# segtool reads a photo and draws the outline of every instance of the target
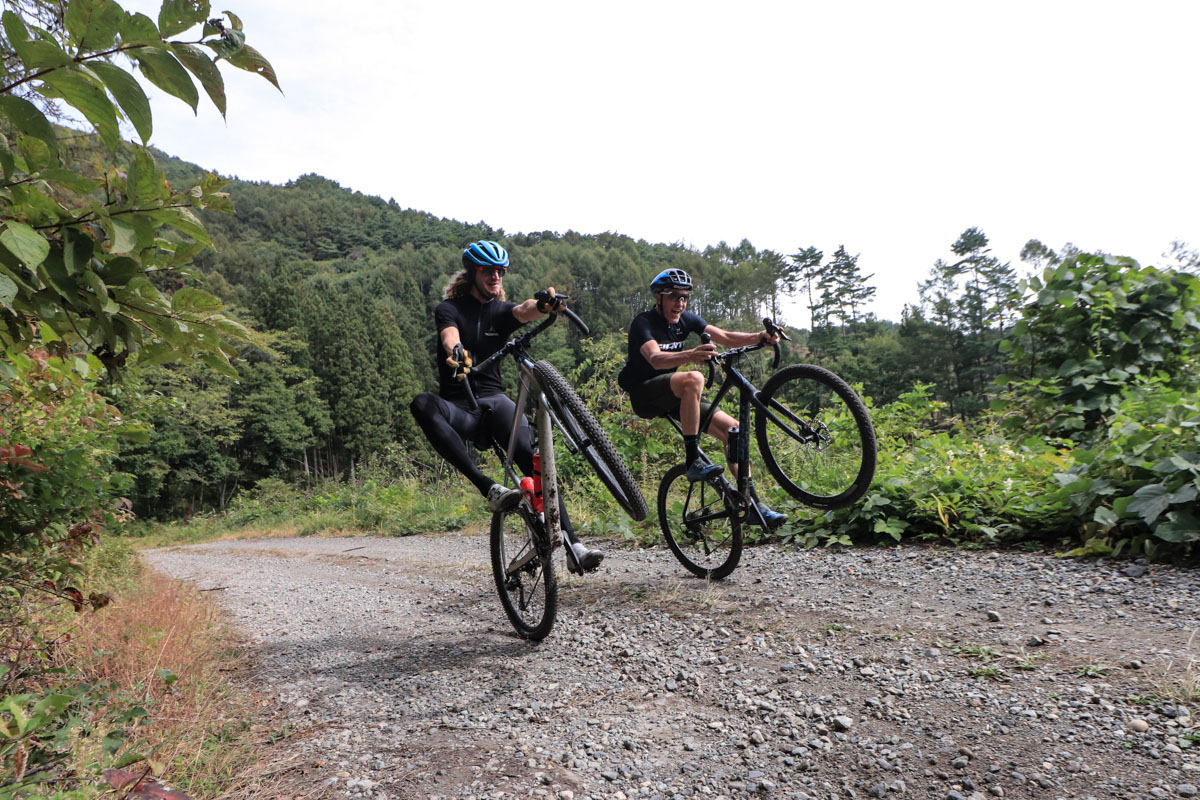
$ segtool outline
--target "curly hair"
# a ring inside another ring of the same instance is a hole
[[[454,275],[444,289],[443,299],[458,299],[469,295],[474,285],[474,270],[464,268]],[[506,295],[502,284],[495,298],[502,301],[506,300]]]

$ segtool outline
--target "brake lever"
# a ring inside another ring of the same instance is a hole
[[[791,341],[790,337],[786,333],[781,326],[777,325],[771,318],[763,318],[764,327],[768,334],[778,334],[779,338],[784,340]],[[772,344],[773,352],[772,370],[777,369],[781,360],[781,347],[778,341]]]

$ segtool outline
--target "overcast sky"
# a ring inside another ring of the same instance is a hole
[[[654,242],[682,242],[696,247],[742,240],[786,254],[814,244],[829,256],[843,243],[878,288],[876,314],[895,320],[933,264],[968,226],[983,228],[996,255],[1018,266],[1021,246],[1033,237],[1056,249],[1066,243],[1158,263],[1174,238],[1200,247],[1200,158],[1196,44],[1200,37],[1200,2],[1000,1],[996,2],[742,2],[399,0],[229,0],[228,7],[242,18],[248,42],[273,62],[284,94],[252,74],[226,68],[227,122],[203,99],[198,117],[176,99],[154,99],[155,147],[223,174],[278,184],[314,172],[350,188],[441,216],[498,226],[506,231],[616,232]],[[123,5],[157,16],[158,2],[128,1]]]

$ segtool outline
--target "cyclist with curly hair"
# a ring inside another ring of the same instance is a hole
[[[645,419],[669,415],[679,420],[683,435],[687,479],[694,482],[714,478],[724,470],[722,466],[705,462],[699,455],[700,422],[712,405],[702,399],[706,376],[697,370],[676,371],[682,365],[707,363],[716,353],[716,345],[707,342],[685,350],[685,342],[691,334],[708,334],[713,341],[729,348],[760,343],[775,344],[779,335],[762,331],[747,333],[726,331],[708,323],[697,314],[686,310],[693,287],[691,276],[681,269],[667,269],[659,273],[649,285],[655,299],[655,306],[635,317],[629,328],[627,362],[619,377],[619,385],[629,393],[634,412]],[[708,432],[727,446],[730,432],[738,424],[731,416],[718,409],[708,428]],[[769,527],[774,528],[786,522],[787,516],[772,510],[759,500],[750,481],[750,491]]]
[[[439,394],[423,393],[414,398],[409,408],[435,451],[464,475],[484,496],[492,513],[511,509],[521,501],[521,490],[497,483],[483,473],[467,451],[467,440],[486,448],[494,440],[505,446],[516,412],[516,403],[505,394],[498,361],[484,371],[470,370],[470,380],[479,408],[471,410],[465,388],[455,375],[497,352],[517,328],[558,309],[563,301],[550,288],[537,291],[532,298],[519,304],[507,302],[502,281],[510,266],[509,253],[495,241],[483,240],[469,244],[462,253],[462,270],[453,277],[444,292],[444,299],[434,312],[443,357],[438,359]],[[600,565],[605,553],[585,547],[576,535],[560,499],[560,519],[573,559],[567,559],[572,571],[591,571]],[[527,420],[522,419],[513,460],[525,475],[533,475],[533,434]]]

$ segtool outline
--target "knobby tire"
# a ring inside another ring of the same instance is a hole
[[[802,364],[785,367],[772,375],[759,394],[759,399],[774,416],[774,420],[759,407],[756,412],[756,435],[761,454],[769,471],[782,488],[799,501],[821,510],[842,508],[855,502],[868,490],[875,472],[877,453],[876,436],[867,410],[863,402],[848,384],[834,373],[820,367]],[[789,429],[807,441],[802,443],[788,433]]]
[[[625,512],[635,521],[645,520],[649,513],[648,506],[633,476],[602,428],[573,389],[551,363],[539,360],[534,365],[534,372],[556,417],[566,429],[596,474]]]
[[[731,505],[729,496],[706,482],[690,483],[686,477],[686,465],[681,464],[669,469],[660,484],[657,504],[661,529],[671,551],[683,566],[698,577],[715,580],[725,578],[736,568],[743,550],[743,536],[739,510]]]
[[[542,529],[535,529],[521,511],[493,513],[490,536],[492,567],[497,589],[506,614],[520,636],[535,641],[543,640],[551,631],[555,622],[557,607],[557,583],[553,566],[552,549]],[[508,566],[530,548],[537,550],[531,561],[514,574],[508,574]]]

